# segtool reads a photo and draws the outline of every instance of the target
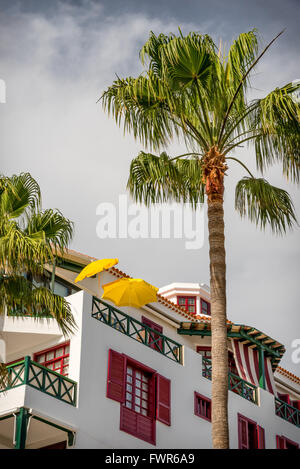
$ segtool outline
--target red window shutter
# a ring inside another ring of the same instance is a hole
[[[125,385],[124,387],[125,379],[125,370],[126,360],[125,356],[117,352],[110,349],[109,352],[108,368],[107,385],[107,397],[116,401],[120,402],[124,402],[124,397]]]
[[[257,426],[257,448],[260,449],[265,449],[265,433],[264,428],[258,425]]]
[[[281,436],[277,435],[276,437],[277,449],[286,449],[285,440],[285,438]]]
[[[158,374],[156,378],[156,397],[157,401],[156,406],[156,416],[157,420],[167,425],[171,425],[171,381],[168,379]]]
[[[156,441],[155,427],[155,423],[154,419],[142,415],[122,405],[121,407],[120,424],[120,430],[124,431],[151,444],[155,445]]]
[[[249,445],[248,426],[248,420],[242,416],[238,414],[238,429],[239,445],[239,449],[249,449]]]

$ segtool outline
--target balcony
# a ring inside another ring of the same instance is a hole
[[[182,364],[182,345],[165,336],[157,331],[130,316],[114,307],[97,298],[93,297],[92,310],[92,317],[122,333],[148,347],[149,347],[175,362]]]
[[[77,386],[76,382],[45,367],[31,360],[29,356],[26,356],[25,359],[11,365],[7,366],[8,375],[7,382],[8,384],[5,389],[0,390],[0,394],[9,390],[23,385],[27,385],[64,402],[76,407]]]
[[[300,410],[294,407],[278,398],[275,398],[275,413],[276,415],[293,424],[300,428]]]
[[[228,371],[228,389],[249,401],[257,405],[258,403],[257,392],[257,388],[253,384],[249,383],[238,376]],[[212,379],[212,364],[210,360],[204,357],[202,359],[202,376],[210,380]]]

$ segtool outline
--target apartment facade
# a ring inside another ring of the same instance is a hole
[[[0,392],[0,448],[40,448],[67,449],[100,448],[149,449],[172,448],[212,448],[211,429],[211,364],[210,345],[211,341],[209,287],[203,284],[172,284],[161,289],[157,302],[140,308],[126,307],[117,308],[112,303],[102,300],[102,285],[128,275],[114,267],[83,281],[78,285],[74,281],[79,271],[94,259],[70,250],[55,268],[55,291],[69,299],[77,326],[76,332],[66,339],[51,318],[19,317],[17,311],[0,318],[0,346],[1,360],[7,363],[10,376],[9,386]],[[285,350],[282,344],[251,326],[234,324],[228,321],[228,367],[230,448],[275,448],[294,449],[300,446],[300,379],[281,367],[280,360]]]

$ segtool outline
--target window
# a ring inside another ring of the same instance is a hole
[[[171,424],[170,417],[170,397],[170,380],[160,375],[154,370],[136,361],[125,355],[109,349],[108,373],[107,382],[107,397],[120,403],[120,430],[121,430],[154,445],[156,442],[156,420],[169,425]]]
[[[196,314],[196,297],[194,296],[178,296],[177,299],[177,304],[182,307],[186,309],[189,313],[194,314]]]
[[[194,414],[206,420],[211,421],[211,400],[208,398],[196,392],[194,394]]]
[[[207,315],[211,315],[211,310],[210,303],[207,301],[201,298],[200,300],[201,314]]]
[[[290,440],[285,437],[281,435],[282,436],[277,435],[276,438],[276,445],[277,449],[299,449],[299,444]]]
[[[128,365],[126,371],[126,389],[125,406],[130,409],[143,415],[149,415],[150,401],[150,387],[151,375],[145,372],[141,369],[136,368],[132,366]]]
[[[154,349],[162,352],[163,348],[162,345],[162,339],[159,334],[155,334],[155,333],[150,331],[148,335],[148,343],[150,347]],[[147,318],[143,316],[142,319],[142,323],[160,333],[161,335],[163,332],[163,328],[159,325]]]
[[[33,360],[38,363],[52,370],[65,376],[68,376],[69,358],[70,342],[65,342],[67,343],[57,345],[57,346],[44,350],[35,354]]]
[[[238,437],[239,449],[265,449],[265,434],[264,429],[255,422],[247,418],[240,414],[238,414]]]
[[[196,351],[203,356],[203,357],[208,359],[211,360],[211,347],[209,346],[197,346]]]

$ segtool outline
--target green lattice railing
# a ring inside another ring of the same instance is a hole
[[[275,398],[275,414],[280,417],[289,422],[297,426],[298,427],[300,427],[300,410],[292,406],[278,398]]]
[[[172,360],[178,363],[182,363],[182,345],[165,336],[159,332],[146,325],[114,307],[97,298],[93,297],[92,317],[97,319],[107,325],[153,349]]]
[[[76,382],[49,369],[31,360],[30,356],[26,356],[24,360],[7,366],[8,375],[7,380],[8,384],[5,389],[0,390],[0,392],[4,392],[10,389],[18,387],[22,385],[28,385],[58,399],[76,407],[77,384]]]
[[[257,388],[253,384],[249,383],[238,376],[228,371],[228,389],[246,399],[251,402],[258,404],[257,395]],[[206,378],[212,380],[212,364],[210,360],[202,356],[202,375]]]

